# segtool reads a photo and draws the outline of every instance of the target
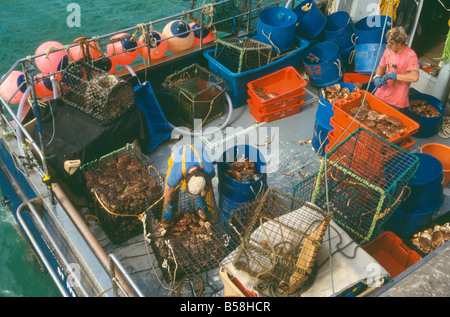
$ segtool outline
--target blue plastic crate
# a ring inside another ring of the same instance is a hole
[[[135,86],[134,88],[137,106],[143,111],[146,117],[150,140],[150,144],[146,151],[150,152],[157,148],[160,144],[166,140],[171,136],[172,130],[164,114],[153,90],[149,82],[147,81],[142,84]]]
[[[289,66],[292,66],[298,69],[304,54],[303,54],[310,43],[306,40],[295,36],[294,43],[298,48],[285,56],[264,66],[251,70],[239,73],[232,72],[214,59],[215,48],[204,51],[204,55],[208,62],[209,70],[224,79],[226,84],[226,89],[232,101],[234,108],[240,107],[247,104],[248,95],[247,90],[247,84],[252,81]]]

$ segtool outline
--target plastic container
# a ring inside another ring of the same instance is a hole
[[[420,152],[431,155],[436,158],[440,161],[443,167],[443,171],[444,177],[443,186],[446,186],[450,179],[450,147],[446,145],[438,143],[429,143],[424,145],[420,148]]]
[[[218,181],[219,195],[227,197],[230,200],[236,203],[245,203],[253,201],[258,195],[258,193],[262,192],[267,185],[267,181],[266,164],[265,159],[261,152],[256,148],[247,144],[240,144],[242,145],[237,145],[228,149],[223,153],[221,162],[217,162],[218,172]],[[243,156],[256,164],[256,169],[262,175],[256,180],[249,183],[241,183],[231,178],[225,174],[229,164],[232,163]]]
[[[354,33],[352,20],[349,14],[345,11],[339,11],[327,16],[327,22],[324,29],[325,40],[335,42],[342,49],[347,49],[355,45],[352,41],[352,36]]]
[[[230,96],[234,108],[240,107],[247,104],[248,95],[247,92],[247,84],[252,81],[289,66],[299,65],[306,49],[309,45],[308,41],[295,36],[294,40],[294,44],[297,48],[287,55],[259,68],[239,73],[233,73],[214,59],[214,55],[215,49],[204,50],[204,55],[208,62],[208,66],[210,71],[218,75],[225,80],[227,92]]]
[[[303,104],[304,103],[303,96],[307,93],[304,90],[297,95],[290,96],[284,99],[279,100],[271,103],[265,104],[261,104],[258,99],[257,101],[255,98],[251,98],[251,102],[252,104],[255,108],[256,109],[264,114],[268,114],[294,106]]]
[[[407,127],[408,129],[388,139],[388,141],[397,144],[417,132],[419,128],[419,124],[407,116],[382,101],[370,93],[367,92],[366,99],[372,109],[377,111],[397,118],[401,121],[403,126]],[[334,121],[342,127],[348,127],[353,120],[352,116],[346,112],[355,107],[359,107],[361,105],[361,101],[366,92],[361,90],[351,95],[356,97],[352,100],[342,100],[338,101],[333,104],[334,118],[333,116]],[[355,119],[349,130],[350,133],[356,130],[360,126],[374,133],[370,128],[360,122],[359,120]]]
[[[322,122],[320,118],[318,118],[318,112],[316,112],[316,116],[314,128],[313,130],[312,145],[313,148],[318,155],[322,156],[325,154],[325,150],[328,144],[329,144],[329,140],[327,138],[329,134],[329,132],[333,130],[333,126],[332,128],[329,123],[326,123]]]
[[[324,87],[339,82],[345,72],[345,70],[340,54],[339,47],[336,43],[329,41],[324,41],[309,48],[303,60],[311,84],[318,87]],[[318,61],[311,61],[307,58],[309,54],[311,54],[318,58]]]
[[[294,67],[289,66],[280,70],[279,70],[250,82],[247,84],[249,96],[263,106],[272,104],[277,101],[284,100],[292,96],[297,96],[306,92],[303,88],[307,86],[307,83]],[[258,96],[255,92],[260,89],[264,89],[266,95],[272,93],[278,96],[266,100]]]
[[[377,68],[386,47],[384,43],[379,50],[379,44],[374,43],[374,44],[369,43],[367,44],[361,44],[355,45],[355,50],[356,50],[354,59],[355,67],[355,72],[360,73],[367,74],[371,74]]]
[[[440,117],[430,118],[421,116],[412,111],[410,106],[407,109],[406,114],[420,125],[419,129],[414,136],[421,138],[425,138],[433,136],[437,134],[443,121],[443,117],[446,109],[445,105],[438,99],[432,95],[420,93],[414,93],[409,96],[410,101],[413,100],[424,100],[430,105],[435,107],[440,113]]]
[[[266,122],[266,123],[275,121],[281,119],[285,117],[291,116],[299,113],[301,106],[306,102],[300,97],[302,101],[300,103],[293,106],[281,108],[282,109],[269,113],[260,111],[260,108],[256,105],[254,103],[252,99],[248,99],[248,103],[250,107],[250,112],[255,119],[259,122]]]
[[[320,121],[329,123],[330,119],[334,116],[334,112],[332,108],[332,104],[324,99],[321,93],[319,95],[319,103],[317,111],[317,116],[319,116],[321,120]],[[352,84],[344,82],[339,82],[338,84],[342,87],[348,88],[351,92],[352,91],[357,87],[353,84]]]
[[[363,18],[354,24],[355,38],[354,40],[356,45],[363,44],[380,43],[382,37],[384,45],[387,41],[385,35],[390,28],[392,21],[391,17],[384,15],[370,15]],[[382,31],[384,27],[384,32]]]
[[[150,144],[147,149],[148,153],[157,148],[163,142],[170,138],[172,130],[164,114],[153,90],[149,82],[146,81],[142,84],[134,87],[134,91],[135,93],[137,106],[144,112],[147,122],[147,126],[150,139]]]
[[[296,34],[299,36],[308,40],[311,40],[317,37],[323,30],[327,22],[326,18],[320,9],[317,5],[314,0],[307,0],[302,2],[294,8],[294,11],[297,15],[297,21]]]
[[[392,232],[386,231],[379,236],[373,241],[361,247],[369,254],[384,268],[389,272],[391,279],[397,276],[408,268],[422,259],[422,257],[416,251],[412,250],[396,235]]]
[[[225,267],[221,267],[219,271],[219,274],[221,278],[222,282],[224,286],[224,296],[227,297],[259,297],[254,292],[250,291],[244,287],[240,281],[237,278],[230,275]]]
[[[258,41],[271,45],[275,50],[283,52],[289,50],[293,46],[297,20],[297,15],[290,9],[282,7],[270,7],[262,10],[258,15],[257,36]]]
[[[370,79],[370,75],[363,74],[357,73],[345,73],[343,77],[343,81],[348,83],[360,85],[367,83]]]

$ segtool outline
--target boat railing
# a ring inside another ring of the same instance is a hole
[[[126,290],[123,288],[121,283],[117,280],[116,275],[116,269],[118,270],[131,288],[135,295],[140,297],[144,297],[144,295],[125,269],[121,263],[114,254],[109,254],[108,256],[110,268],[110,275],[113,285],[113,292],[115,297],[118,297],[118,290],[120,290],[122,294],[127,294]]]

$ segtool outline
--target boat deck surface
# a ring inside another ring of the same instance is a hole
[[[269,173],[267,180],[268,185],[288,194],[292,194],[294,186],[304,179],[306,175],[315,173],[319,169],[322,157],[317,155],[308,139],[312,139],[316,113],[318,104],[318,92],[316,88],[309,85],[305,88],[307,93],[304,97],[305,103],[298,114],[268,123],[257,124],[254,118],[250,113],[248,105],[234,109],[228,127],[240,128],[247,132],[253,129],[258,130],[264,128],[263,133],[278,130],[279,140],[269,139],[269,142],[278,142],[277,149],[280,160],[277,172]],[[164,281],[154,253],[146,242],[143,235],[136,236],[121,245],[113,245],[95,221],[90,221],[88,224],[107,253],[112,253],[118,258],[145,296],[192,296],[188,283],[184,283],[182,289],[178,289],[178,283],[171,288]],[[422,267],[402,280],[401,275],[390,281],[395,283],[395,287],[391,287],[388,292],[377,295],[388,296],[421,296],[426,295],[449,296],[450,272],[446,266],[450,258],[449,243],[441,247],[444,251],[440,252]],[[223,285],[218,268],[198,275],[203,281],[203,289],[202,296],[223,296]],[[151,162],[163,176],[167,171],[167,160],[171,153],[172,146],[176,145],[179,140],[173,139],[165,142],[149,155]],[[436,136],[424,139],[414,138],[416,143],[410,152],[417,152],[423,144],[434,142],[450,145],[450,139],[444,139]],[[450,209],[450,202],[449,185],[446,186],[444,204],[434,216],[437,217]],[[208,124],[204,128],[220,126],[225,120],[228,113],[227,108],[224,114],[219,118]],[[216,140],[203,136],[203,145],[213,147]],[[217,189],[218,178],[214,177],[213,183],[216,193],[216,201],[218,197]],[[267,146],[264,139],[260,140],[260,146]],[[435,287],[436,279],[439,279],[440,287]],[[269,145],[273,151],[275,143]],[[433,292],[428,291],[433,287]],[[419,276],[421,281],[417,282]]]

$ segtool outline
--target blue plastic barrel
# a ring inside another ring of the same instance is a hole
[[[347,49],[355,45],[352,41],[352,36],[354,32],[353,27],[353,23],[351,18],[349,14],[345,11],[339,11],[327,16],[327,22],[324,29],[325,40],[335,42],[342,49]]]
[[[319,116],[318,118],[318,114],[316,111],[316,118],[313,133],[312,142],[312,146],[315,151],[318,155],[323,156],[325,153],[325,149],[329,142],[328,138],[327,140],[328,133],[334,129],[329,123],[328,119],[328,123]]]
[[[345,72],[345,67],[342,61],[338,45],[336,43],[329,41],[325,41],[315,45],[308,49],[303,60],[311,84],[318,87],[324,87],[339,82]],[[312,60],[307,57],[312,56],[317,57],[317,60]]]
[[[422,100],[426,101],[428,105],[434,106],[440,113],[440,117],[424,117],[419,115],[412,111],[410,107],[407,108],[406,115],[415,121],[420,125],[419,130],[412,136],[422,138],[427,138],[433,136],[437,134],[443,121],[443,117],[445,112],[445,105],[437,98],[433,96],[428,94],[418,93],[414,93],[409,96],[409,100]]]
[[[265,158],[257,148],[247,144],[241,144],[230,148],[223,153],[221,162],[217,162],[218,172],[218,183],[219,197],[224,196],[236,203],[244,203],[252,201],[263,191],[267,185],[267,175]],[[256,169],[259,174],[261,174],[259,178],[249,183],[242,183],[235,180],[225,174],[230,164],[242,157],[247,158],[256,164]]]
[[[296,34],[299,36],[308,40],[311,40],[315,38],[322,32],[325,27],[327,20],[320,9],[317,5],[314,0],[307,0],[302,2],[294,8],[294,11],[297,15],[297,19]]]
[[[381,48],[379,48],[379,44],[360,44],[355,46],[355,50],[356,50],[354,59],[355,63],[355,72],[360,73],[366,74],[370,74],[378,65],[384,52],[386,45],[384,44],[381,45]]]
[[[363,44],[380,43],[382,38],[385,45],[387,42],[385,35],[390,28],[392,21],[391,17],[384,15],[370,15],[364,18],[363,18],[354,24],[355,40],[355,45]]]
[[[257,36],[258,41],[271,45],[277,50],[282,52],[291,49],[294,43],[295,29],[296,31],[297,15],[292,10],[282,7],[271,7],[262,10],[258,15]]]
[[[352,52],[353,51],[355,50],[355,46],[353,45],[348,48],[344,49],[341,48],[340,51],[341,56],[342,60],[345,63],[343,64],[347,66],[354,63],[354,59],[350,60],[350,56]]]

